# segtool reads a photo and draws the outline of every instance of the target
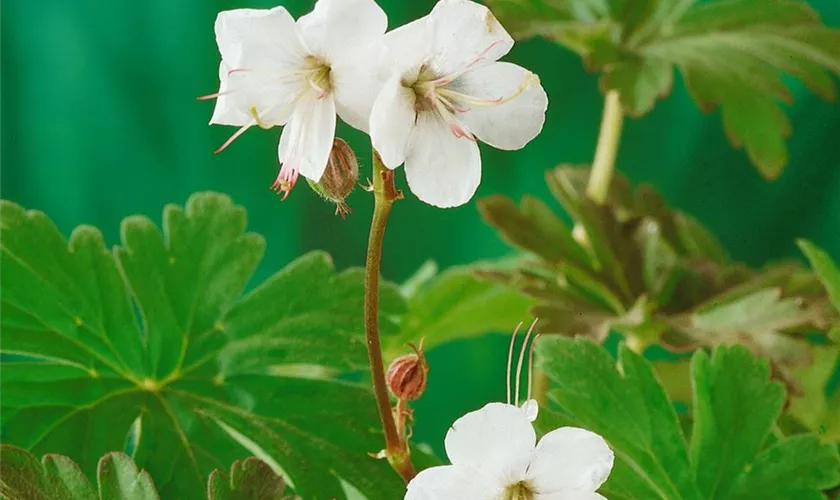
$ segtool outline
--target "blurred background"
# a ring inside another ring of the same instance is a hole
[[[47,213],[67,235],[80,223],[98,226],[110,244],[118,243],[120,219],[131,214],[145,214],[158,223],[165,203],[183,204],[193,191],[223,191],[248,210],[251,230],[267,237],[267,254],[253,283],[257,283],[305,251],[321,248],[331,252],[339,268],[363,265],[373,198],[359,189],[347,200],[355,212],[344,221],[333,215],[334,210],[301,182],[284,203],[269,188],[278,170],[276,149],[280,129],[249,131],[219,156],[212,153],[235,130],[207,124],[214,104],[195,97],[217,91],[218,54],[213,33],[214,18],[221,9],[274,7],[279,0],[37,0],[5,0],[0,24],[2,197]],[[807,237],[840,260],[840,104],[823,102],[794,81],[795,104],[789,109],[793,125],[790,165],[776,182],[764,182],[744,153],[729,146],[717,114],[704,115],[692,102],[678,78],[672,94],[643,119],[627,119],[617,166],[633,183],[653,183],[671,204],[695,216],[717,233],[733,257],[755,266],[783,257],[800,257],[793,240]],[[518,43],[507,58],[538,73],[549,96],[548,120],[541,135],[520,152],[501,152],[482,145],[483,179],[477,197],[500,192],[517,199],[527,192],[551,201],[542,172],[560,163],[588,163],[593,155],[602,106],[596,75],[586,73],[578,56],[546,41],[537,39]],[[480,218],[474,202],[456,209],[442,210],[423,204],[411,195],[396,205],[386,235],[383,275],[390,280],[402,281],[427,260],[435,260],[442,268],[500,256],[512,252]],[[492,400],[503,399],[507,331],[498,336],[450,344],[432,352],[429,390],[417,404],[415,437],[441,448],[444,432],[455,418]],[[434,0],[378,0],[388,15],[391,29],[430,12]],[[338,135],[348,140],[357,152],[364,177],[369,172],[370,147],[362,134],[342,125]],[[840,26],[840,0],[811,0],[827,25]],[[296,17],[311,10],[312,0],[281,1]],[[397,182],[405,186],[401,170]]]

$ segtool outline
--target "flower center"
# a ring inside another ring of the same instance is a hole
[[[508,487],[505,491],[504,496],[504,500],[534,500],[535,494],[528,484],[524,480]]]
[[[496,98],[478,97],[453,89],[452,83],[471,68],[471,64],[466,68],[451,75],[439,76],[427,66],[422,67],[415,82],[407,86],[413,89],[416,97],[414,109],[418,112],[435,112],[448,124],[451,131],[457,137],[464,137],[470,140],[477,140],[470,132],[463,128],[456,117],[460,113],[465,113],[476,107],[487,107],[505,104],[520,95],[532,85],[538,82],[538,77],[532,73],[527,73],[517,89],[509,94]]]
[[[319,98],[324,97],[332,91],[331,72],[331,67],[324,61],[314,56],[308,56],[306,60],[307,69],[305,75],[309,85],[313,89],[318,93]]]

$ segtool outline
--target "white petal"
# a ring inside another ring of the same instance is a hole
[[[323,58],[330,63],[337,63],[353,54],[356,50],[375,44],[381,44],[381,38],[387,27],[387,16],[374,0],[319,0],[311,13],[301,17],[298,22],[301,35],[308,49],[315,55]]]
[[[307,55],[301,41],[293,18],[282,6],[268,10],[254,9],[237,9],[219,13],[215,23],[216,40],[223,60],[234,69],[265,69],[278,70],[288,67],[299,66]]]
[[[253,119],[247,111],[247,107],[242,104],[234,95],[229,95],[230,88],[229,78],[230,66],[223,60],[220,65],[219,72],[220,85],[219,90],[210,124],[214,124],[238,126],[253,123]]]
[[[331,78],[338,114],[346,122],[355,128],[365,132],[369,130],[371,111],[375,101],[385,81],[381,72],[381,67],[375,62],[381,59],[383,50],[381,45],[374,45],[365,50],[359,50],[352,58],[331,64]]]
[[[593,492],[572,492],[570,493],[537,494],[534,500],[608,500],[600,494]]]
[[[420,67],[430,59],[434,50],[434,27],[428,15],[395,29],[385,34],[384,39],[385,52],[383,53],[384,58],[380,66],[386,69],[388,78],[393,73],[413,73],[415,79]]]
[[[409,140],[405,163],[406,177],[410,190],[421,200],[436,207],[445,208],[458,206],[468,202],[475,192],[481,180],[481,161],[478,147],[475,142],[463,137],[459,138],[454,135],[447,124],[434,112],[422,112],[417,114],[417,118]]]
[[[544,494],[587,492],[594,492],[605,482],[613,466],[614,454],[602,437],[584,429],[569,427],[562,427],[545,435],[539,442],[528,470],[528,479],[537,493]]]
[[[374,104],[370,119],[371,140],[374,147],[379,153],[385,165],[392,169],[396,168],[405,161],[410,137],[415,125],[416,114],[415,107],[416,97],[414,91],[403,86],[399,74],[387,82],[378,96]]]
[[[223,12],[218,15],[215,26],[217,41],[222,57],[219,74],[221,94],[218,98],[211,123],[238,126],[257,123],[251,111],[256,112],[263,124],[280,125],[285,123],[292,109],[292,103],[302,89],[303,80],[294,77],[294,72],[304,64],[305,51],[300,41],[294,21],[285,8],[279,7],[269,10],[241,9]]]
[[[405,500],[501,500],[502,488],[492,477],[485,476],[481,472],[454,466],[440,466],[426,469],[419,473],[408,485]]]
[[[471,106],[469,111],[458,115],[460,121],[482,141],[499,149],[510,150],[520,149],[539,134],[543,127],[548,101],[547,96],[536,75],[517,65],[504,62],[496,62],[471,70],[450,84],[448,88],[475,98],[487,101],[501,101],[516,95],[509,101],[497,104]]]
[[[278,154],[281,162],[295,168],[305,177],[314,181],[319,181],[326,167],[334,141],[336,120],[334,99],[328,95],[320,99],[313,93],[304,97],[295,107],[294,111],[282,133],[278,148]]]
[[[513,47],[513,40],[486,6],[467,0],[442,0],[436,4],[429,17],[434,25],[435,33],[434,37],[435,47],[432,67],[442,75],[451,74],[477,62],[493,62],[505,55]]]
[[[445,446],[449,459],[455,466],[476,468],[491,476],[498,478],[506,485],[514,484],[522,480],[529,461],[533,452],[536,439],[534,429],[523,412],[517,406],[498,403],[490,403],[481,409],[467,414],[456,421],[450,429],[445,438]]]

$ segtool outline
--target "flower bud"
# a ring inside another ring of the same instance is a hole
[[[343,139],[335,138],[334,142],[326,168],[321,178],[317,183],[307,180],[312,189],[321,196],[337,205],[336,214],[345,217],[351,210],[344,201],[356,185],[359,175],[358,162],[352,149]]]
[[[389,366],[386,377],[387,383],[391,392],[397,399],[410,401],[418,399],[426,389],[429,367],[422,350],[423,341],[421,340],[419,347],[409,344],[409,346],[416,352],[396,358]]]

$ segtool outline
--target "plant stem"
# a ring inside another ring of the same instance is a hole
[[[374,211],[371,225],[366,262],[365,289],[365,325],[366,343],[371,371],[374,391],[386,443],[385,454],[392,467],[402,476],[406,483],[414,477],[415,471],[410,459],[407,443],[401,438],[396,426],[390,404],[386,382],[378,324],[379,300],[379,282],[383,241],[388,218],[394,201],[403,197],[402,193],[395,188],[393,180],[393,173],[384,167],[378,154],[374,150],[373,173]]]
[[[606,96],[598,142],[587,189],[587,196],[598,204],[602,204],[606,201],[615,166],[615,161],[621,134],[623,118],[623,112],[621,106],[619,92],[611,89]]]

